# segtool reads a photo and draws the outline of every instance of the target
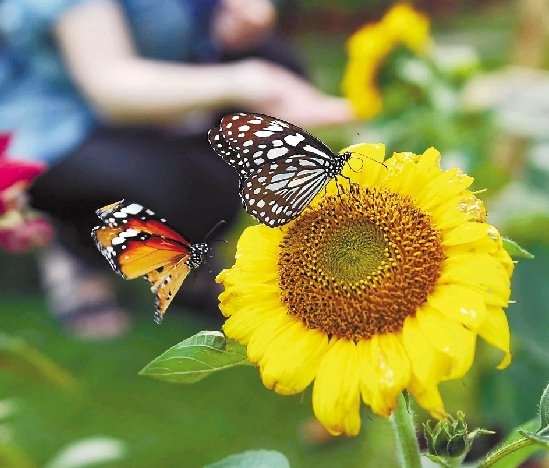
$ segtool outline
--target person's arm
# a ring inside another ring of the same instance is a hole
[[[82,3],[72,8],[59,18],[55,26],[56,37],[73,78],[93,107],[107,120],[120,123],[127,122],[157,123],[168,122],[194,109],[234,106],[244,107],[254,111],[269,113],[303,125],[324,124],[352,119],[350,108],[343,100],[322,95],[305,81],[280,67],[261,60],[254,59],[228,64],[197,65],[193,64],[174,64],[139,57],[134,47],[123,13],[113,0]]]

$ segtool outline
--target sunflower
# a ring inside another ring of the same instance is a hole
[[[390,54],[402,45],[418,55],[426,51],[429,45],[429,22],[427,17],[405,4],[397,4],[391,8],[379,22],[365,25],[350,37],[347,44],[348,60],[342,84],[343,91],[353,106],[357,115],[363,118],[370,118],[375,116],[382,110],[383,102],[380,92],[376,83],[378,71]]]
[[[235,264],[217,276],[226,289],[220,296],[220,307],[227,319],[223,327],[227,336],[247,345],[248,358],[258,365],[264,385],[283,395],[300,393],[314,381],[312,400],[315,415],[332,434],[356,435],[360,428],[360,399],[377,414],[387,418],[395,407],[397,396],[406,388],[423,408],[439,419],[447,416],[438,389],[439,382],[464,376],[473,363],[477,335],[504,353],[498,368],[505,368],[510,362],[508,323],[503,308],[508,305],[513,262],[503,248],[499,232],[486,222],[484,204],[468,189],[474,180],[457,169],[441,170],[439,152],[432,147],[423,154],[396,153],[384,162],[385,146],[364,144],[348,147],[353,154],[343,173],[350,181],[333,181],[297,219],[277,229],[259,225],[247,228],[239,239]],[[356,170],[359,159],[363,169]]]

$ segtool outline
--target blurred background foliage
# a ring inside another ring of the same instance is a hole
[[[105,342],[79,341],[65,334],[47,312],[39,284],[34,255],[0,256],[0,330],[34,351],[18,353],[0,343],[0,466],[85,466],[60,460],[60,452],[78,441],[104,437],[87,451],[79,445],[81,460],[104,453],[104,460],[96,466],[201,466],[237,452],[259,448],[281,450],[295,467],[365,466],[394,466],[392,437],[388,422],[366,415],[360,437],[328,441],[308,429],[307,422],[311,417],[310,390],[299,396],[281,398],[263,387],[255,369],[240,368],[213,376],[192,386],[177,386],[137,376],[139,370],[168,347],[201,330],[220,328],[219,317],[198,317],[173,306],[163,327],[152,324],[152,299],[145,284],[116,282],[126,306],[134,312],[134,324],[128,336]],[[537,256],[534,261],[520,261],[513,277],[513,303],[508,311],[512,335],[513,364],[503,372],[494,369],[499,357],[480,342],[474,368],[465,379],[441,385],[449,411],[464,410],[470,427],[480,426],[498,431],[496,436],[486,436],[474,447],[473,456],[484,452],[514,426],[533,417],[542,388],[549,382],[549,287],[549,73],[549,51],[546,26],[549,7],[545,0],[495,1],[434,0],[417,2],[416,7],[429,14],[436,53],[427,60],[418,61],[406,51],[398,51],[380,69],[386,106],[381,116],[350,128],[324,129],[316,133],[336,150],[358,141],[387,143],[387,151],[423,151],[432,144],[442,152],[445,167],[458,165],[475,177],[475,189],[488,189],[482,196],[488,208],[490,221]],[[326,91],[339,94],[346,61],[345,41],[361,24],[379,19],[390,3],[382,0],[301,0],[280,3],[282,33],[292,38],[309,66],[311,79]],[[34,375],[19,371],[32,368],[40,354],[46,367]],[[234,252],[234,241],[222,253],[228,263]],[[236,239],[246,219],[229,238]],[[410,105],[412,95],[418,96],[417,105]],[[431,79],[417,81],[418,73]]]

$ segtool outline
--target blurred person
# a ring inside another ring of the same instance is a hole
[[[306,127],[346,122],[353,118],[349,104],[342,99],[324,95],[303,78],[299,63],[286,46],[272,35],[277,14],[269,0],[0,0],[0,130],[14,131],[13,153],[47,162],[50,167],[31,188],[32,205],[50,214],[57,225],[59,241],[43,254],[40,266],[52,312],[79,336],[100,337],[120,334],[128,325],[127,315],[115,300],[106,263],[90,241],[90,229],[97,224],[95,209],[123,198],[141,203],[167,219],[168,223],[192,241],[199,242],[220,219],[233,222],[240,206],[236,173],[211,150],[205,134],[220,113],[239,109],[267,113]],[[215,307],[212,275],[205,280],[187,280],[181,294],[196,306]]]

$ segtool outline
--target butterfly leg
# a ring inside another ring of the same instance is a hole
[[[347,180],[349,184],[349,188],[351,188],[352,181],[351,181],[350,177],[349,177],[345,175],[341,174],[338,176],[342,177]]]

